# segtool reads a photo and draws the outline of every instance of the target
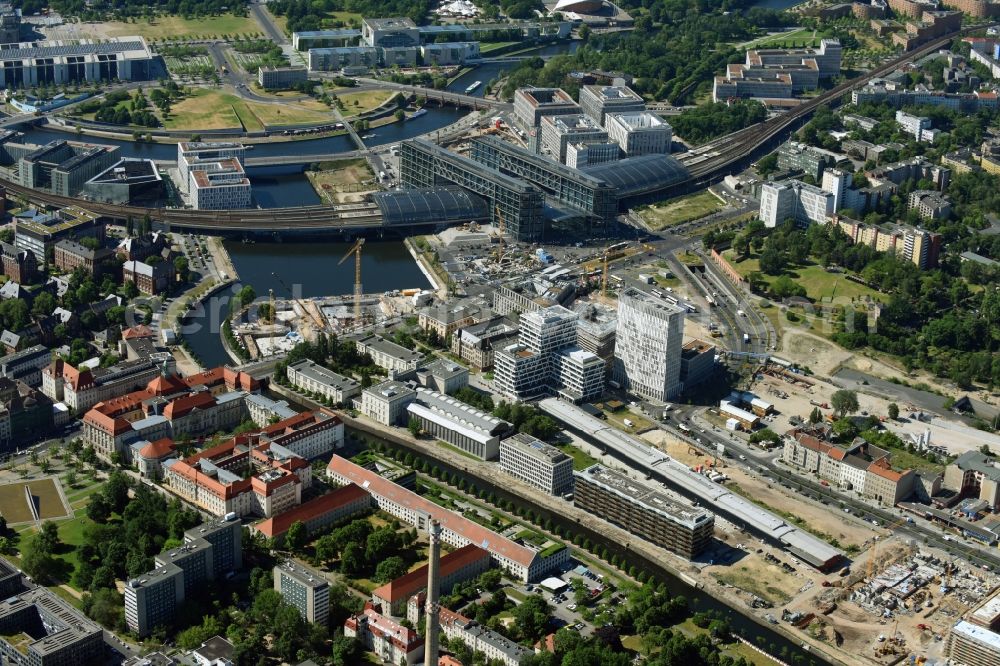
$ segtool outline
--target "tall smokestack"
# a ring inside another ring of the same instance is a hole
[[[429,548],[428,579],[425,610],[426,614],[425,637],[425,649],[424,662],[425,666],[437,666],[439,658],[439,568],[441,545],[441,524],[436,520],[431,522],[428,529],[429,535]]]

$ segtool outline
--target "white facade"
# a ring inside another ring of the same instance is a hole
[[[606,116],[605,124],[609,137],[618,144],[627,156],[636,156],[648,154],[670,154],[672,139],[672,127],[661,117],[654,112],[645,111],[638,113],[611,113]]]
[[[396,425],[402,423],[406,412],[406,406],[416,398],[416,391],[399,382],[390,380],[371,387],[363,391],[361,409],[363,414],[384,425]]]
[[[40,84],[64,84],[87,81],[119,81],[147,80],[152,78],[153,55],[142,37],[136,36],[114,38],[25,42],[2,45],[4,66],[0,70],[0,86],[11,89],[35,87]]]
[[[608,132],[587,115],[581,114],[559,115],[542,117],[540,123],[541,151],[561,163],[565,163],[567,152],[567,144],[572,143],[606,143],[609,137]]]
[[[348,46],[344,47],[318,48],[308,49],[308,65],[310,71],[331,71],[347,69],[367,69],[377,66],[379,56],[377,48],[365,46]]]
[[[465,64],[465,62],[480,58],[480,42],[447,42],[443,43],[424,44],[420,48],[424,66]]]
[[[565,165],[578,169],[587,166],[616,161],[620,158],[621,147],[615,142],[611,141],[605,143],[567,143]]]
[[[619,301],[613,372],[615,379],[628,392],[651,399],[663,401],[673,398],[681,389],[680,375],[685,311],[674,305],[634,288],[626,288],[619,296]]]
[[[227,142],[179,142],[177,146],[177,157],[179,176],[179,185],[187,191],[189,184],[189,176],[192,165],[202,161],[211,162],[228,159],[236,159],[242,164],[245,158],[245,148],[242,144]]]
[[[556,448],[524,433],[519,433],[500,442],[500,468],[506,473],[523,482],[551,494],[560,494],[572,488],[573,480],[573,459]]]
[[[588,115],[603,126],[607,113],[617,113],[637,112],[645,110],[645,102],[642,97],[626,86],[586,85],[581,88],[579,96],[580,106],[584,113]]]
[[[361,393],[361,384],[357,381],[334,372],[307,359],[287,367],[288,380],[297,387],[325,397],[334,403],[345,403]]]
[[[835,212],[834,206],[835,194],[799,181],[785,181],[778,183],[765,183],[761,190],[759,215],[766,227],[772,228],[790,218],[799,223],[825,223],[828,217]]]
[[[933,143],[939,133],[931,128],[932,122],[930,118],[912,115],[901,110],[897,110],[895,116],[895,120],[905,132],[913,136],[917,141]]]
[[[545,393],[556,393],[574,402],[593,399],[600,396],[604,388],[605,361],[599,357],[576,346],[579,314],[558,305],[521,315],[518,343],[496,352],[494,361],[495,371],[495,384],[497,392],[512,400],[521,400]]]
[[[239,161],[234,158],[215,162],[198,162],[190,165],[188,189],[192,208],[199,210],[221,210],[250,208],[252,204],[251,185]]]

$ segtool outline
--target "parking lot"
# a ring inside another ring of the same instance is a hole
[[[551,577],[562,581],[562,586],[552,590],[541,583],[531,584],[513,584],[507,588],[509,597],[517,603],[521,602],[521,597],[538,593],[550,604],[554,623],[553,630],[564,627],[568,627],[579,632],[583,635],[590,635],[595,628],[611,621],[613,617],[615,606],[622,600],[617,591],[617,586],[583,564],[573,562],[567,570],[560,574]]]

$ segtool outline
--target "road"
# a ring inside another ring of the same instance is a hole
[[[267,8],[266,2],[259,1],[252,1],[249,6],[251,13],[255,19],[261,26],[271,41],[280,46],[289,44],[289,41],[282,30],[275,21],[273,16]]]

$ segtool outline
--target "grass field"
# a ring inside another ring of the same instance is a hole
[[[798,284],[804,287],[808,298],[814,301],[837,305],[851,303],[852,299],[863,299],[867,297],[880,301],[884,295],[861,284],[848,280],[844,273],[831,273],[816,264],[789,269],[785,272]],[[731,250],[723,255],[741,275],[746,276],[759,269],[759,261],[752,257],[739,262],[734,261]],[[769,284],[779,276],[764,275],[764,278]]]
[[[370,91],[348,92],[342,93],[338,91],[336,94],[339,100],[343,103],[345,116],[357,115],[377,108],[393,97],[396,93],[388,93],[385,91]]]
[[[825,32],[821,31],[816,31],[806,28],[796,30],[775,35],[770,35],[759,39],[747,45],[746,48],[776,48],[811,47],[819,46],[820,40],[827,36]]]
[[[261,131],[265,125],[316,123],[330,120],[331,116],[324,104],[314,100],[282,104],[273,104],[248,102],[234,95],[215,90],[194,89],[190,95],[173,106],[170,118],[164,122],[165,128],[179,130],[203,130],[233,128],[242,126],[249,131]]]
[[[253,103],[247,103],[254,115],[265,125],[285,125],[309,123],[318,123],[332,120],[333,116],[326,105],[316,100],[309,99],[301,102],[277,104]]]
[[[641,211],[641,215],[651,229],[658,230],[692,221],[716,213],[724,207],[721,201],[707,190],[698,193],[675,199],[655,206],[651,206]]]
[[[63,502],[61,497],[55,480],[51,478],[30,481],[28,485],[38,508],[40,518],[44,519],[58,517],[62,517],[68,515],[69,511]]]
[[[173,105],[170,118],[163,123],[167,129],[215,129],[236,128],[241,126],[240,118],[234,109],[235,103],[244,104],[238,97],[224,93],[202,89],[194,89],[191,95]]]
[[[0,512],[9,523],[16,523],[32,520],[32,515],[25,496],[24,488],[26,484],[23,482],[14,483],[0,486]]]
[[[253,18],[225,14],[225,15],[197,18],[185,18],[181,16],[160,16],[149,22],[140,19],[134,23],[110,21],[102,23],[102,31],[109,36],[124,36],[139,35],[151,40],[183,38],[198,36],[248,34],[262,34],[262,28]]]
[[[38,509],[39,517],[43,519],[62,517],[68,515],[69,510],[63,503],[55,480],[51,478],[26,481],[0,486],[0,512],[7,519],[8,523],[31,521],[33,517],[23,488],[28,487]]]

